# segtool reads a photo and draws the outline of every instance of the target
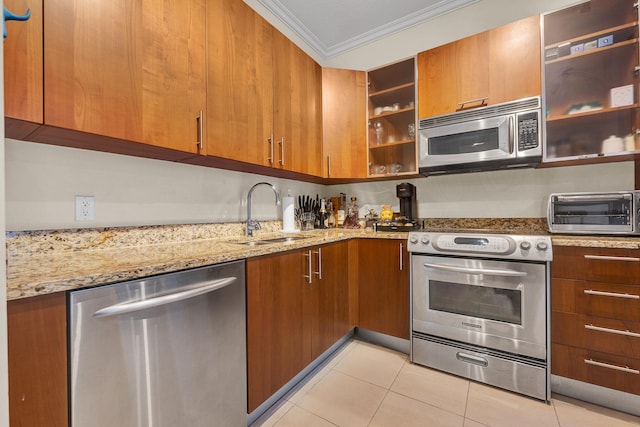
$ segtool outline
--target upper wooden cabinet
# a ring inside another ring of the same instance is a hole
[[[31,9],[31,18],[25,22],[9,21],[6,24],[8,35],[4,42],[4,55],[5,61],[4,73],[5,117],[21,120],[37,124],[43,124],[43,44],[42,37],[43,31],[42,0],[6,0],[3,5],[16,14],[24,14],[27,9]]]
[[[366,163],[366,72],[331,68],[322,68],[323,149],[323,177],[328,178],[365,178],[367,170]]]
[[[638,54],[639,20],[637,2],[630,0],[609,1],[605,0],[594,0],[544,15],[544,58],[546,117],[546,141],[545,162],[574,161],[578,160],[582,163],[621,160],[629,160],[640,148],[640,142],[637,135],[640,124],[640,105],[638,91],[640,59]]]
[[[44,16],[44,124],[52,126],[194,153],[198,153],[199,116],[205,107],[205,0],[199,0],[171,3],[155,0],[141,5],[122,0],[90,2],[78,0],[47,0]]]
[[[450,113],[464,109],[506,102],[528,97],[541,95],[540,34],[540,18],[536,15],[423,52],[418,55],[418,94],[419,118],[429,117]]]
[[[291,171],[320,176],[321,172],[321,70],[320,66],[243,2],[231,0],[221,0],[207,4],[208,51],[207,102],[207,141],[206,154]]]

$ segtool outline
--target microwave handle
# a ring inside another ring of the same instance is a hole
[[[514,120],[514,115],[509,115],[508,131],[509,139],[509,153],[512,154],[514,153],[514,141],[515,137]]]

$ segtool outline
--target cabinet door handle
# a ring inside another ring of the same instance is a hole
[[[610,369],[617,370],[629,373],[636,374],[640,374],[640,370],[632,369],[633,368],[619,366],[606,363],[595,361],[591,359],[584,359],[584,363]]]
[[[636,337],[640,338],[640,333],[637,333],[626,330],[625,331],[621,330],[608,328],[596,326],[589,324],[591,325],[584,325],[585,329],[616,334],[628,336],[632,337]]]
[[[403,271],[403,245],[404,244],[400,243],[399,248],[399,270],[402,271]]]
[[[267,139],[270,146],[270,157],[267,159],[270,165],[271,163],[271,166],[274,162],[274,139],[273,132],[268,139]]]
[[[284,166],[285,165],[284,158],[285,154],[284,141],[284,136],[283,136],[280,141],[279,143],[281,150],[281,157],[279,161],[280,165]]]
[[[203,127],[203,111],[201,110],[200,109],[198,117],[196,118],[197,124],[197,147],[200,152],[203,148],[203,138],[204,134]]]
[[[308,270],[309,274],[302,276],[308,279],[308,283],[311,284],[312,282],[312,278],[313,274],[312,269],[312,259],[311,250],[307,250],[309,251],[303,255],[307,257],[308,265]]]
[[[605,296],[621,298],[632,299],[640,299],[640,295],[629,294],[627,293],[621,294],[623,293],[618,293],[599,291],[589,289],[585,289],[583,292],[586,294],[600,296]]]
[[[459,109],[463,109],[465,104],[468,104],[480,102],[480,105],[477,106],[480,107],[486,105],[486,101],[490,98],[488,97],[481,97],[483,98],[479,98],[456,103],[459,107]]]
[[[327,177],[331,177],[331,156],[330,153],[327,157]]]
[[[322,277],[322,253],[321,248],[318,248],[318,251],[314,251],[318,256],[318,271],[316,272],[313,273],[319,276],[318,277],[321,281]]]
[[[585,254],[584,257],[586,259],[601,260],[622,261],[635,262],[639,262],[640,258],[634,257],[609,256],[597,255],[591,255]]]

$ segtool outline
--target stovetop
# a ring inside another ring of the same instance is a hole
[[[426,230],[409,232],[408,243],[408,252],[415,253],[486,257],[508,259],[538,261],[552,261],[552,246],[550,236],[535,234],[505,234],[484,230],[454,230],[447,231]]]

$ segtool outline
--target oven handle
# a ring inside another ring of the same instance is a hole
[[[488,365],[488,360],[482,357],[477,356],[466,353],[461,352],[457,352],[456,355],[456,359],[460,360],[460,361],[480,366],[485,367],[489,366]]]
[[[495,269],[484,269],[464,267],[460,267],[436,264],[428,263],[423,263],[424,267],[439,270],[464,273],[470,274],[502,276],[513,277],[520,277],[527,276],[529,273],[522,271],[511,270]]]

